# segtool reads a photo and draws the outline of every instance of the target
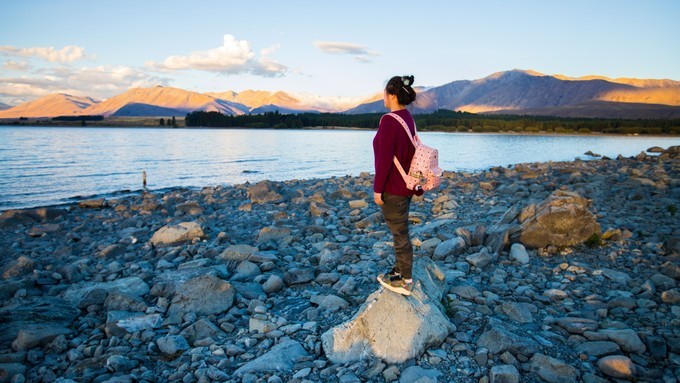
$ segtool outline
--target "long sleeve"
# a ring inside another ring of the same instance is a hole
[[[394,118],[390,116],[383,116],[380,121],[379,128],[374,138],[373,143],[375,166],[375,173],[373,189],[375,193],[386,193],[403,196],[412,196],[414,192],[408,189],[402,176],[394,165],[394,159],[396,156],[402,167],[408,171],[411,161],[415,152],[415,148],[404,130],[403,126]],[[394,112],[404,119],[409,127],[411,134],[415,134],[415,123],[410,113],[405,109]]]
[[[390,171],[393,164],[393,159],[395,151],[395,133],[383,117],[381,120],[379,128],[373,142],[375,167],[375,175],[373,189],[375,193],[381,193],[385,191],[385,188]]]

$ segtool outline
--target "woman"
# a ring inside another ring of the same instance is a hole
[[[409,235],[408,220],[410,202],[413,195],[421,195],[423,191],[415,192],[407,188],[404,180],[394,164],[395,155],[403,169],[409,169],[412,158],[415,152],[415,148],[401,123],[393,116],[385,115],[381,118],[378,131],[373,141],[374,156],[375,160],[374,197],[375,203],[380,206],[386,223],[394,238],[395,266],[388,272],[377,277],[379,283],[389,290],[405,295],[410,295],[413,285],[412,273],[413,251]],[[416,94],[412,87],[414,76],[395,76],[388,81],[384,91],[384,106],[405,121],[412,135],[415,135],[415,123],[406,106],[416,100]]]

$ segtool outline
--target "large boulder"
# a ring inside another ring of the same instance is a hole
[[[322,335],[322,345],[327,357],[335,363],[344,363],[358,360],[366,356],[374,356],[390,363],[402,363],[421,354],[429,348],[443,342],[451,331],[455,330],[455,326],[450,322],[439,303],[447,288],[444,274],[431,259],[424,257],[416,259],[413,270],[415,284],[412,294],[408,297],[397,294],[382,288],[370,295],[354,317],[347,322],[330,329]]]
[[[201,238],[205,237],[204,233],[199,224],[194,222],[183,222],[176,225],[168,225],[163,227],[154,233],[150,241],[153,245],[158,247],[169,246],[174,246],[197,238]]]
[[[81,302],[85,300],[87,296],[95,291],[102,291],[106,293],[119,293],[135,297],[141,297],[149,293],[150,289],[148,284],[138,277],[127,277],[108,282],[90,282],[78,285],[73,285],[64,292],[64,299],[70,302],[76,307],[81,306]]]
[[[28,298],[20,302],[13,302],[0,308],[0,349],[5,350],[12,348],[19,351],[27,350],[33,347],[45,344],[58,336],[70,333],[70,327],[79,314],[78,309],[65,299],[54,297],[46,296],[37,298]]]
[[[589,201],[575,193],[561,190],[556,190],[547,199],[537,205],[530,205],[522,212],[521,216],[526,217],[521,224],[521,230],[513,235],[513,239],[517,240],[527,247],[532,248],[540,248],[552,245],[560,247],[573,246],[585,242],[594,234],[600,237],[601,229],[594,215],[588,211]]]
[[[195,313],[198,315],[204,315],[217,314],[229,310],[233,303],[235,296],[235,290],[231,284],[213,275],[204,275],[192,279],[183,284],[178,286],[167,315],[172,318],[180,318],[187,313]]]

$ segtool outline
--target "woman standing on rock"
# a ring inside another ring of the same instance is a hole
[[[409,235],[408,218],[411,199],[413,195],[421,195],[423,191],[415,192],[407,188],[404,180],[394,165],[395,156],[404,169],[409,169],[411,161],[415,152],[415,148],[401,123],[393,116],[386,114],[381,118],[378,131],[373,141],[375,167],[374,190],[374,200],[381,208],[384,219],[394,238],[395,264],[390,271],[377,277],[379,283],[389,290],[405,295],[410,295],[413,285],[412,274],[413,250]],[[415,123],[411,114],[405,107],[416,100],[416,94],[412,87],[414,76],[394,76],[388,82],[384,91],[384,106],[399,117],[408,125],[411,135],[415,135]]]

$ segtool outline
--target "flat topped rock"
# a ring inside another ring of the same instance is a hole
[[[309,355],[298,341],[290,340],[286,340],[273,347],[266,353],[260,357],[242,366],[235,371],[234,375],[240,375],[252,372],[289,372],[299,360]]]
[[[199,224],[195,222],[183,222],[176,225],[168,225],[163,227],[154,233],[150,241],[155,246],[172,246],[198,238],[202,238],[205,236],[203,231]]]
[[[32,298],[0,308],[0,349],[10,349],[12,344],[23,331],[23,335],[17,344],[17,350],[25,350],[50,340],[59,335],[69,333],[69,327],[80,313],[69,301],[60,298],[46,296],[48,297]]]
[[[354,317],[347,322],[330,329],[322,335],[322,345],[328,358],[335,363],[344,363],[357,360],[367,355],[372,355],[389,363],[401,363],[419,355],[432,346],[442,343],[455,327],[443,312],[439,304],[446,287],[445,276],[436,264],[429,258],[422,257],[416,259],[413,269],[415,284],[412,294],[408,297],[397,294],[382,288],[370,295]]]

